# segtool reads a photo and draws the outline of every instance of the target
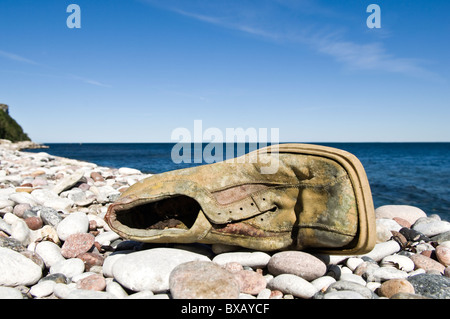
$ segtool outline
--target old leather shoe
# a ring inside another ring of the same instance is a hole
[[[360,161],[353,155],[343,150],[322,146],[306,144],[281,144],[260,149],[232,160],[162,173],[151,176],[131,186],[109,209],[105,218],[112,229],[123,237],[143,242],[166,243],[220,243],[267,251],[284,249],[315,250],[338,254],[361,254],[372,250],[376,240],[374,211],[369,183]]]

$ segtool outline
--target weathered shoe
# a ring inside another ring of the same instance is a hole
[[[376,240],[374,211],[369,184],[364,170],[358,159],[348,152],[328,147],[305,144],[282,144],[263,148],[229,161],[172,171],[154,175],[132,185],[109,209],[105,218],[111,228],[125,238],[144,242],[163,243],[220,243],[267,251],[284,249],[317,250],[338,254],[361,254],[372,250]]]

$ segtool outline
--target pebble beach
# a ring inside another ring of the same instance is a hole
[[[439,215],[429,214],[416,207],[404,205],[387,205],[376,208],[377,244],[372,251],[364,255],[349,256],[318,254],[299,251],[262,252],[221,245],[185,244],[147,244],[124,239],[110,229],[103,219],[109,206],[131,185],[150,175],[128,167],[116,168],[102,167],[95,164],[51,155],[45,152],[33,153],[17,150],[23,147],[1,140],[0,147],[0,299],[413,299],[450,299],[450,222],[441,219]]]

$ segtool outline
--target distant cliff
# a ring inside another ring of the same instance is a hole
[[[23,131],[22,127],[9,115],[9,107],[5,104],[0,104],[0,139],[4,139],[9,140],[13,142],[26,141],[31,141],[27,134]]]

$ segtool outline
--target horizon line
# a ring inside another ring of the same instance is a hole
[[[407,144],[408,143],[450,143],[450,141],[317,141],[313,142],[301,141],[281,141],[273,145],[280,144],[294,143],[305,144],[311,144],[330,143],[334,144],[345,143],[370,143],[375,144],[380,143],[396,143],[398,144],[403,143]],[[173,141],[163,141],[141,142],[103,142],[97,141],[99,142],[34,142],[41,145],[52,144],[177,144],[181,142]],[[222,142],[204,141],[203,144],[229,144],[233,143],[237,144],[241,143],[258,144],[272,144],[269,142],[247,142]],[[180,144],[199,144],[199,142],[186,142]]]

